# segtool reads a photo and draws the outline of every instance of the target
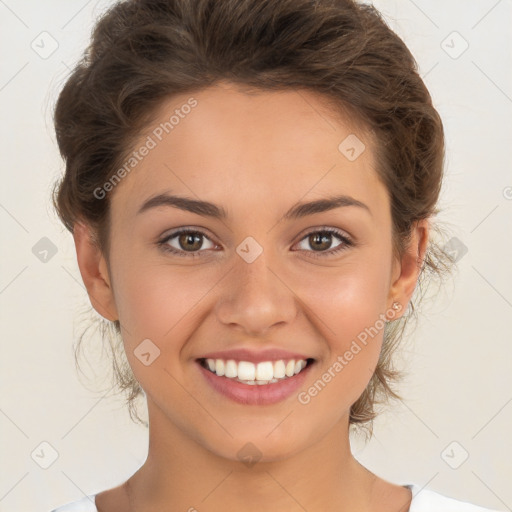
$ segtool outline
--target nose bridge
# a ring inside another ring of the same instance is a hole
[[[237,259],[233,271],[229,273],[223,292],[223,296],[217,304],[217,315],[220,321],[225,324],[237,325],[248,332],[255,333],[263,332],[275,324],[290,322],[296,315],[294,295],[284,283],[284,276],[280,276],[278,270],[274,269],[267,251],[262,251],[253,261],[237,255]]]

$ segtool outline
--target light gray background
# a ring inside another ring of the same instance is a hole
[[[402,359],[409,373],[400,390],[407,401],[396,405],[376,421],[374,438],[366,445],[354,438],[354,453],[371,470],[395,483],[413,483],[498,510],[512,510],[512,454],[510,436],[512,429],[512,338],[509,327],[512,316],[512,174],[510,170],[510,149],[512,142],[512,65],[510,24],[512,8],[511,0],[415,0],[379,0],[374,3],[411,48],[445,124],[447,142],[446,179],[440,219],[469,251],[461,258],[454,282],[447,285],[404,346]],[[0,511],[47,512],[54,507],[119,484],[142,464],[147,450],[147,430],[132,424],[119,399],[102,397],[85,388],[75,372],[72,345],[79,331],[77,313],[87,302],[76,261],[71,235],[58,223],[49,203],[50,187],[62,170],[50,117],[53,104],[67,74],[85,47],[94,20],[111,2],[0,0],[0,41],[1,169],[0,222],[2,238],[0,265],[0,301],[2,325],[0,423],[1,460]],[[58,248],[56,254],[43,263],[31,251],[44,236]],[[56,461],[46,470],[37,463],[49,462],[51,449],[40,443],[47,442],[59,453]],[[51,51],[52,37],[59,47],[49,56],[40,53]],[[470,47],[459,56],[466,40]]]

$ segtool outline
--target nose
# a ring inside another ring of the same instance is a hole
[[[216,302],[216,315],[220,322],[227,326],[240,330],[249,335],[256,336],[265,334],[269,329],[275,326],[289,324],[297,316],[297,298],[286,282],[286,275],[278,270],[278,266],[271,267],[264,251],[253,263],[248,263],[241,258],[235,262],[235,267],[226,278],[222,292],[222,297]]]

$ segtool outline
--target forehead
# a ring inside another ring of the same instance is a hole
[[[220,84],[194,93],[174,96],[161,104],[147,128],[133,147],[134,152],[145,146],[150,148],[116,187],[112,199],[113,204],[119,202],[133,214],[144,200],[153,193],[171,190],[180,194],[217,202],[221,199],[233,205],[239,200],[241,205],[247,204],[247,199],[288,202],[295,202],[307,195],[312,198],[335,192],[348,192],[375,203],[383,200],[386,193],[378,179],[374,167],[373,143],[367,130],[347,117],[340,116],[322,95],[306,90],[264,91],[248,91],[232,84]]]

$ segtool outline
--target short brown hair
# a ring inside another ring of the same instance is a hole
[[[77,221],[87,222],[97,235],[98,245],[109,260],[109,201],[96,198],[94,190],[106,182],[122,164],[131,147],[163,101],[176,94],[201,90],[222,80],[258,90],[308,89],[323,96],[342,112],[350,112],[374,134],[377,171],[390,194],[394,255],[401,255],[408,242],[414,222],[434,215],[443,177],[444,142],[443,125],[429,93],[418,72],[416,62],[405,44],[389,27],[374,7],[348,0],[126,0],[115,4],[97,21],[90,45],[64,85],[55,107],[54,119],[58,144],[66,165],[65,175],[55,186],[53,194],[54,205],[62,222],[70,232]],[[390,385],[400,375],[392,366],[391,355],[415,309],[411,300],[411,315],[387,324],[380,359],[366,390],[351,408],[350,424],[370,424],[375,415],[374,405],[390,397],[400,398]],[[130,391],[127,401],[132,418],[140,419],[132,406],[135,398],[143,392],[128,364],[117,364],[116,356],[124,357],[121,346],[111,344],[118,387]],[[420,277],[420,293],[426,270],[432,276],[439,276],[449,269],[451,260],[434,241],[430,240]],[[117,320],[113,325],[118,337],[121,331]]]

